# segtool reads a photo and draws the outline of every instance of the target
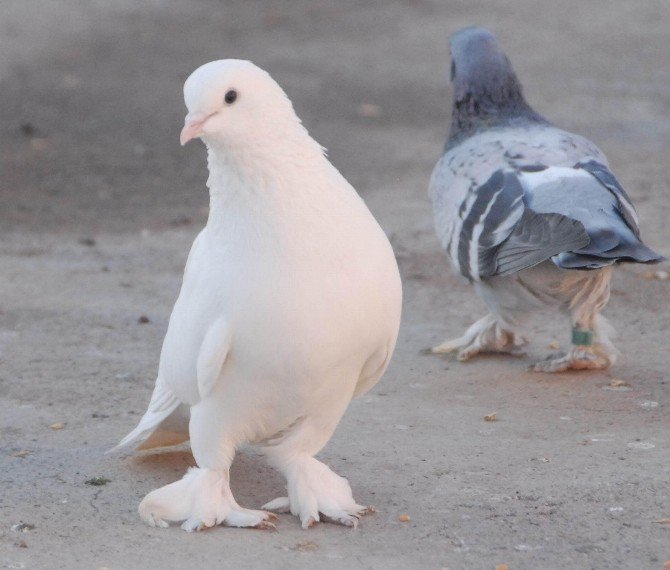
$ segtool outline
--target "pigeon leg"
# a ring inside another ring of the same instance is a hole
[[[547,372],[552,373],[570,370],[581,370],[606,369],[615,362],[618,352],[608,337],[613,334],[613,329],[602,315],[594,315],[591,319],[577,323],[573,330],[573,345],[567,354],[545,360],[534,365],[531,369],[537,372]]]
[[[276,455],[272,463],[282,471],[287,479],[288,497],[280,497],[266,504],[263,508],[285,512],[289,510],[294,515],[299,517],[304,529],[310,528],[321,520],[320,514],[325,520],[351,527],[356,527],[360,516],[371,512],[371,508],[357,504],[353,498],[351,487],[346,479],[338,475],[325,465],[306,453],[301,453],[285,461],[277,460]]]
[[[229,470],[234,456],[235,446],[223,437],[220,430],[226,425],[210,414],[211,410],[201,408],[209,402],[202,402],[192,408],[190,425],[191,445],[198,467],[189,469],[182,479],[151,492],[140,503],[139,512],[142,519],[152,526],[168,527],[167,521],[183,521],[181,528],[189,532],[200,530],[220,524],[236,527],[275,528],[270,521],[274,516],[272,513],[241,508],[235,500],[230,489]]]
[[[507,353],[517,356],[523,354],[521,347],[527,344],[527,340],[504,326],[494,314],[488,314],[469,327],[463,336],[456,339],[446,341],[441,344],[430,349],[431,354],[439,354],[457,352],[457,358],[461,361],[466,361],[482,352]]]

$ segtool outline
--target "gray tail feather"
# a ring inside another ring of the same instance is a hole
[[[602,252],[596,252],[580,253],[580,250],[562,253],[553,259],[554,263],[561,268],[570,269],[598,269],[619,262],[645,263],[656,263],[666,260],[663,256],[655,252],[640,241],[632,243],[621,243],[609,250]]]
[[[507,275],[538,264],[562,252],[574,250],[587,246],[590,240],[583,225],[578,221],[557,213],[541,214],[526,208],[514,231],[505,242],[503,242],[496,252],[495,260],[497,267],[496,274]]]

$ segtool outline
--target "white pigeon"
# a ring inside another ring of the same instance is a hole
[[[664,259],[641,242],[637,216],[631,201],[608,168],[606,157],[594,144],[582,137],[556,128],[530,108],[523,96],[521,86],[508,60],[491,33],[483,28],[470,27],[457,32],[451,39],[453,98],[451,127],[444,154],[436,166],[430,184],[437,233],[457,272],[470,280],[491,313],[474,323],[461,338],[446,341],[430,350],[435,353],[457,352],[459,360],[466,360],[483,351],[516,353],[527,342],[520,333],[530,311],[548,305],[558,306],[571,316],[573,345],[569,352],[539,363],[533,368],[538,371],[555,372],[570,369],[606,368],[614,362],[617,353],[609,337],[610,328],[600,313],[609,299],[611,269],[616,262],[656,262]]]
[[[246,60],[221,60],[202,65],[186,80],[184,94],[188,113],[181,135],[181,144],[199,136],[208,148],[210,211],[207,224],[194,242],[186,266],[181,291],[172,313],[161,354],[157,379],[149,407],[138,426],[118,446],[125,446],[150,436],[143,448],[189,440],[198,467],[190,469],[181,480],[149,493],[139,505],[140,516],[149,524],[164,527],[168,521],[184,521],[181,528],[191,531],[219,524],[240,527],[269,527],[270,512],[241,508],[232,496],[228,472],[239,445],[257,444],[272,465],[286,476],[288,494],[265,505],[264,509],[292,512],[307,529],[322,518],[353,527],[366,509],[355,502],[348,482],[313,457],[328,442],[352,398],[368,391],[380,379],[390,360],[397,339],[401,308],[401,282],[390,242],[357,193],[325,157],[324,150],[309,135],[294,112],[290,100],[269,74]],[[191,410],[187,434],[181,421],[185,406]]]

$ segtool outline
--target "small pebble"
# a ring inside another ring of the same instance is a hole
[[[28,450],[21,450],[10,455],[13,457],[17,457],[22,458],[27,456],[31,454],[32,452]]]
[[[399,521],[405,523],[409,522],[411,520],[409,515],[405,514],[401,514],[398,518]]]
[[[645,442],[642,441],[638,442],[632,442],[627,444],[627,447],[634,449],[645,450],[647,450],[655,448],[655,444],[649,443],[651,442]]]
[[[33,124],[30,123],[30,122],[26,122],[21,124],[19,128],[22,134],[26,136],[31,136],[35,134],[36,133],[36,129]]]
[[[13,525],[11,528],[12,531],[21,532],[27,532],[35,529],[35,525],[33,524],[20,522],[20,523]]]
[[[85,481],[86,486],[87,485],[96,486],[103,486],[112,481],[102,476],[97,476]]]
[[[305,542],[300,542],[289,548],[291,550],[301,552],[308,552],[313,551],[318,549],[318,545],[316,543],[309,541],[303,541]]]
[[[363,103],[359,105],[358,112],[359,116],[369,118],[377,118],[381,116],[381,109],[378,105],[369,103]]]
[[[145,315],[143,315],[138,318],[138,324],[146,324],[151,322],[149,318]]]
[[[50,425],[49,427],[53,430],[60,430],[64,428],[65,426],[65,424],[60,422],[56,422],[56,423]]]
[[[488,422],[492,422],[497,421],[497,415],[496,413],[492,413],[484,416],[484,420]]]
[[[31,139],[30,144],[33,149],[37,151],[41,151],[46,149],[49,145],[49,143],[48,139],[44,138],[35,138]]]

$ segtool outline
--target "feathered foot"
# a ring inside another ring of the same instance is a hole
[[[542,372],[553,373],[567,371],[567,370],[604,369],[608,368],[614,361],[596,345],[592,346],[574,346],[566,355],[546,360],[533,365],[530,369],[536,372]]]
[[[236,527],[249,527],[267,529],[274,529],[274,525],[269,520],[277,517],[269,512],[245,509],[239,506],[233,497],[229,484],[228,472],[218,471],[208,469],[190,468],[181,480],[150,492],[139,505],[140,517],[151,526],[168,527],[167,521],[184,521],[181,527],[188,532],[197,531],[220,524]]]
[[[546,372],[551,373],[572,370],[583,370],[606,369],[615,363],[619,353],[610,340],[615,334],[614,330],[606,319],[601,315],[594,315],[590,320],[590,326],[574,326],[573,331],[573,346],[567,354],[545,360],[534,365],[530,369],[537,372]]]
[[[328,521],[351,527],[356,527],[361,516],[372,511],[371,507],[366,507],[359,505],[354,501],[349,483],[346,479],[336,474],[325,465],[312,457],[302,456],[288,464],[283,470],[288,480],[288,497],[280,497],[266,504],[261,508],[281,512],[290,512],[301,519],[303,529],[310,528],[321,520],[320,514]]]
[[[463,336],[452,340],[448,340],[437,346],[430,349],[430,353],[437,354],[456,352],[458,361],[466,361],[482,352],[507,353],[517,357],[524,354],[522,347],[526,345],[528,341],[523,337],[503,327],[494,315],[489,314],[476,322],[469,327]]]

